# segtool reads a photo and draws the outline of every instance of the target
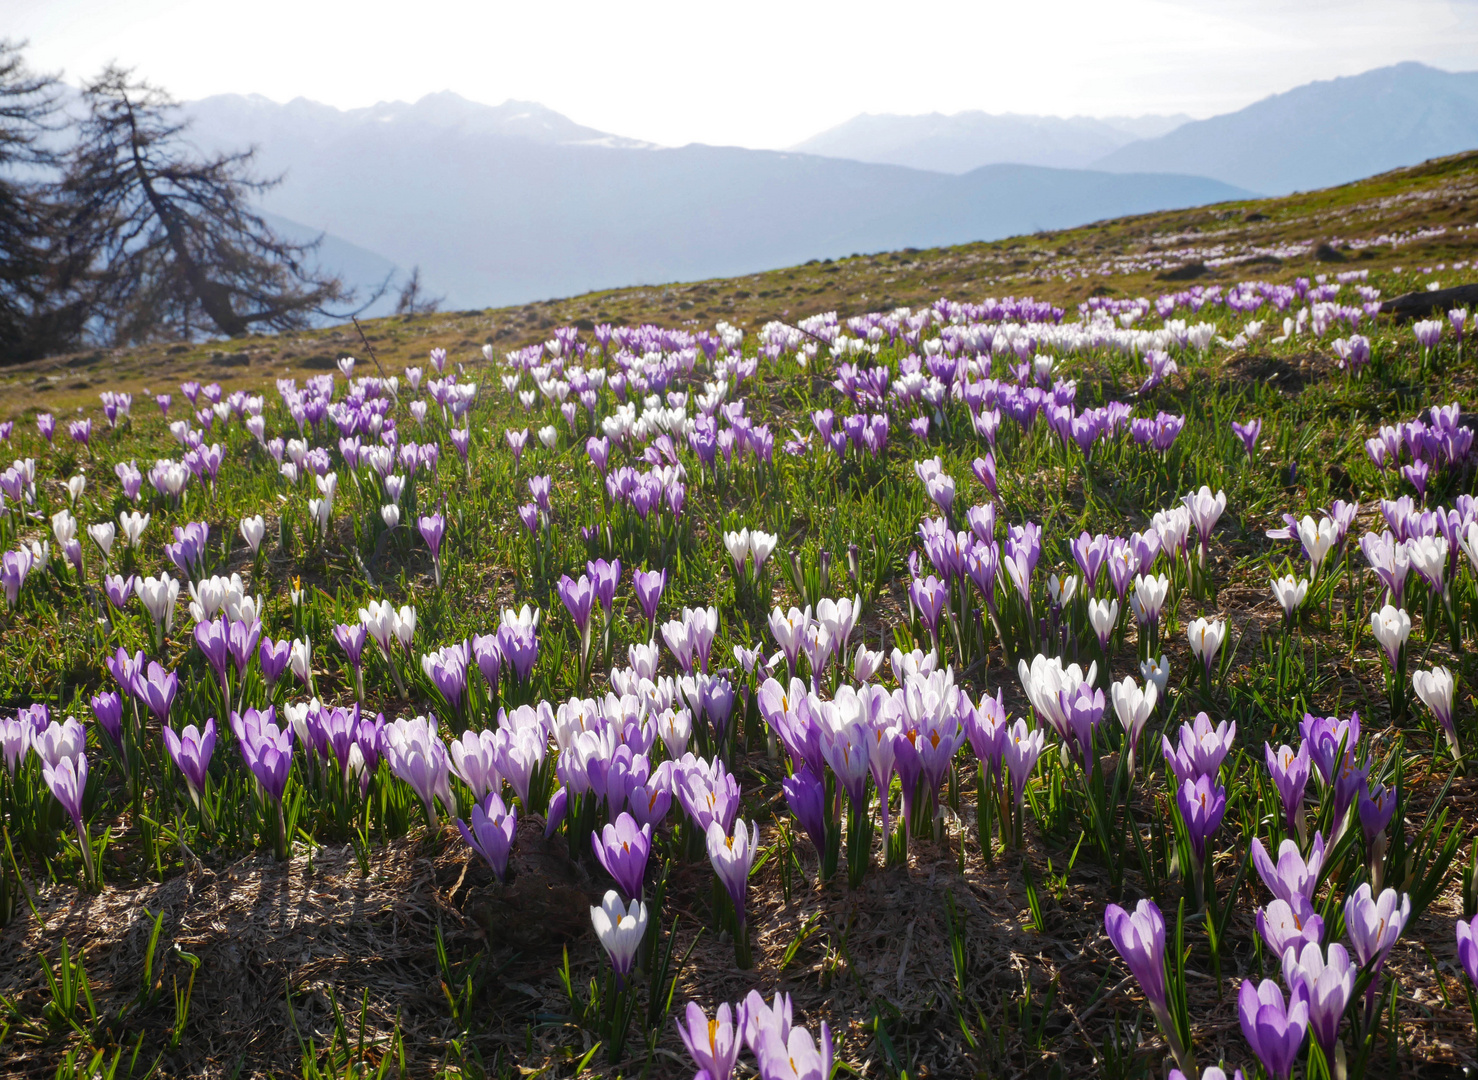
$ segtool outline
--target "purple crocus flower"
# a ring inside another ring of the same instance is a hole
[[[1270,1075],[1278,1080],[1286,1080],[1301,1048],[1309,1025],[1309,1009],[1306,986],[1301,980],[1286,1003],[1281,991],[1274,980],[1265,980],[1255,985],[1253,979],[1245,979],[1241,985],[1238,1002],[1240,1022],[1244,1036]]]
[[[470,448],[470,429],[464,428],[452,428],[448,434],[454,449],[463,463],[467,464]]]
[[[148,666],[147,673],[137,679],[136,690],[137,695],[161,723],[167,724],[170,710],[178,688],[178,678],[174,672],[166,673],[158,663],[151,661]]]
[[[515,461],[515,471],[521,462],[521,457],[530,436],[530,430],[526,428],[520,431],[506,430],[505,437],[514,455]]]
[[[997,470],[994,454],[988,452],[984,458],[976,458],[972,464],[972,470],[977,479],[985,486],[993,498],[998,497]]]
[[[17,717],[0,718],[0,751],[3,755],[5,766],[12,778],[16,775],[21,762],[25,760],[30,748],[33,732],[32,726],[27,720]]]
[[[1334,717],[1317,717],[1305,714],[1300,726],[1311,763],[1317,768],[1321,778],[1326,785],[1333,783],[1340,769],[1338,759],[1342,745],[1346,760],[1353,759],[1360,740],[1360,724],[1357,710],[1347,721]]]
[[[915,578],[910,582],[909,595],[919,613],[920,618],[933,639],[937,642],[941,619],[949,597],[948,587],[932,575],[922,580]]]
[[[1091,536],[1085,529],[1078,538],[1070,542],[1069,546],[1073,556],[1082,573],[1084,594],[1088,594],[1096,587],[1098,579],[1108,555],[1109,539],[1103,533]]]
[[[122,699],[118,693],[110,691],[95,695],[89,701],[99,727],[121,756],[124,752],[122,721]]]
[[[1105,910],[1105,932],[1135,978],[1156,1016],[1164,1026],[1168,1021],[1165,970],[1165,923],[1159,908],[1151,899],[1140,899],[1133,914],[1116,904],[1108,904]]]
[[[665,820],[672,804],[672,761],[664,761],[655,770],[651,770],[645,780],[634,785],[626,792],[625,800],[633,817],[641,824],[655,827]]]
[[[1177,780],[1183,782],[1201,777],[1215,778],[1223,761],[1230,750],[1236,734],[1236,723],[1223,721],[1213,728],[1207,714],[1201,711],[1196,717],[1193,725],[1181,724],[1179,745],[1173,747],[1167,737],[1162,737],[1162,754],[1175,773]]]
[[[423,655],[422,664],[423,671],[436,687],[438,691],[453,709],[459,709],[466,690],[467,672],[470,656],[469,648],[466,641],[443,647],[434,653]]]
[[[710,656],[718,625],[718,607],[701,608],[683,610],[683,622],[688,628],[689,637],[691,641],[702,671],[707,672]]]
[[[686,1007],[686,1027],[681,1020],[676,1021],[679,1034],[699,1069],[699,1075],[709,1080],[730,1080],[742,1046],[741,1032],[743,1020],[736,1026],[730,1006],[727,1002],[720,1004],[712,1021],[708,1019],[702,1008],[691,1000]],[[741,1018],[745,1012],[741,1006]]]
[[[1030,730],[1025,719],[1017,718],[1008,731],[1004,746],[1003,760],[1013,785],[1014,804],[1020,809],[1026,785],[1044,748],[1044,732],[1040,729]]]
[[[611,876],[627,899],[635,899],[640,897],[651,845],[652,829],[650,824],[639,827],[631,814],[623,811],[614,822],[606,824],[599,835],[592,833],[591,844],[599,862]]]
[[[18,604],[20,590],[33,565],[33,559],[29,550],[23,549],[5,552],[0,558],[0,584],[5,591],[8,607],[13,610]]]
[[[122,692],[130,694],[143,701],[142,693],[139,686],[146,664],[145,656],[140,649],[132,657],[120,646],[113,656],[105,656],[105,663]]]
[[[1288,903],[1296,912],[1310,910],[1327,849],[1321,832],[1316,834],[1307,859],[1302,856],[1298,844],[1291,839],[1285,839],[1279,846],[1277,863],[1273,862],[1259,838],[1252,839],[1252,860],[1262,880],[1275,897]]]
[[[497,792],[490,792],[482,803],[474,803],[470,816],[471,826],[458,818],[458,827],[464,839],[490,866],[499,882],[506,881],[509,858],[517,830],[517,808],[507,808]]]
[[[1205,867],[1207,842],[1219,828],[1226,810],[1226,792],[1211,776],[1201,775],[1194,780],[1186,779],[1177,791],[1177,802],[1191,845],[1199,866]]]
[[[86,835],[82,815],[82,805],[88,774],[88,765],[86,755],[80,752],[74,755],[62,755],[53,760],[42,759],[43,776],[52,793],[74,823],[80,838]]]
[[[665,499],[675,519],[680,519],[685,501],[686,486],[674,477],[666,486],[664,492]]]
[[[41,413],[36,416],[36,426],[39,434],[50,443],[53,441],[56,423],[54,415],[50,413]]]
[[[1378,783],[1370,785],[1359,793],[1358,812],[1362,828],[1368,843],[1374,852],[1378,840],[1382,838],[1396,810],[1396,792]]]
[[[503,659],[495,634],[473,635],[471,639],[472,655],[487,685],[490,692],[496,693],[499,681]]]
[[[866,786],[870,774],[869,747],[871,740],[863,724],[853,721],[835,729],[827,728],[822,732],[820,741],[823,754],[857,813],[864,813],[868,804]]]
[[[1401,467],[1400,471],[1403,478],[1407,480],[1417,490],[1418,498],[1424,500],[1427,486],[1431,472],[1431,466],[1428,461],[1419,459]]]
[[[540,511],[547,514],[551,512],[550,496],[552,485],[551,479],[548,475],[532,476],[528,482],[530,494]]]
[[[362,623],[336,625],[333,630],[333,636],[336,642],[344,652],[350,664],[355,670],[357,677],[362,667],[362,654],[368,635],[367,627]]]
[[[417,526],[420,534],[430,550],[433,559],[436,581],[440,585],[440,561],[439,556],[445,532],[445,521],[441,513],[434,513],[428,516],[418,517]]]
[[[1039,524],[1029,521],[1021,525],[1012,525],[1008,528],[1007,547],[1008,552],[1004,560],[1008,572],[1022,597],[1023,601],[1030,605],[1030,581],[1040,557],[1042,532]]]
[[[1075,755],[1084,768],[1090,768],[1094,760],[1093,739],[1097,727],[1103,718],[1106,702],[1103,690],[1092,688],[1086,682],[1080,684],[1071,691],[1060,691],[1059,702],[1071,736]]]
[[[1288,829],[1303,836],[1302,808],[1306,786],[1310,775],[1310,761],[1307,741],[1304,741],[1296,754],[1285,743],[1275,752],[1269,743],[1265,743],[1265,763],[1279,793],[1282,802]]]
[[[142,473],[133,461],[116,464],[114,468],[121,485],[124,494],[130,501],[137,502],[144,478]]]
[[[1346,930],[1362,968],[1380,969],[1391,949],[1399,938],[1410,915],[1410,897],[1387,888],[1376,899],[1368,882],[1360,885],[1347,899],[1345,908]]]
[[[634,588],[638,603],[649,624],[655,621],[659,603],[667,582],[667,573],[665,569],[654,571],[646,571],[634,568],[632,575]]]
[[[962,720],[967,738],[979,762],[986,766],[988,774],[993,777],[997,785],[1001,783],[1004,750],[1009,728],[1002,692],[999,688],[996,697],[992,699],[988,694],[983,695],[978,705],[964,710]],[[880,783],[878,789],[883,790],[886,784]]]
[[[110,605],[115,609],[121,611],[132,597],[138,581],[137,576],[107,575],[104,579],[104,593]]]
[[[287,639],[276,641],[263,637],[259,646],[258,653],[261,672],[266,683],[270,694],[287,667],[291,653],[291,641]]]
[[[1277,899],[1256,911],[1256,924],[1258,931],[1273,955],[1282,955],[1291,947],[1300,948],[1306,943],[1319,944],[1323,939],[1324,924],[1322,918],[1308,905],[1299,908],[1281,899]]]
[[[1286,984],[1291,988],[1303,984],[1308,1002],[1310,1029],[1328,1060],[1333,1060],[1341,1021],[1354,990],[1357,971],[1344,947],[1337,943],[1330,943],[1326,955],[1316,941],[1290,948],[1283,953],[1282,968]]]
[[[207,720],[203,732],[194,725],[187,725],[178,736],[168,724],[162,725],[162,735],[170,756],[185,779],[192,802],[199,809],[217,736],[216,720],[212,717]]]
[[[42,776],[53,796],[72,820],[78,836],[79,844],[83,857],[86,877],[90,883],[93,879],[92,849],[83,815],[83,803],[88,775],[88,763],[85,754],[78,753],[75,757],[63,757],[53,762],[42,761]]]
[[[1357,764],[1353,753],[1348,753],[1337,765],[1337,770],[1332,787],[1334,806],[1334,821],[1341,826],[1345,820],[1345,815],[1356,803],[1360,793],[1365,787],[1371,767],[1368,763],[1362,766]]]
[[[822,783],[807,767],[802,767],[799,771],[782,781],[782,789],[790,810],[810,838],[819,856],[824,853],[826,846],[825,792]]]
[[[607,468],[611,446],[610,439],[605,437],[589,437],[586,444],[587,453],[592,463],[598,471],[604,474]]]
[[[1258,439],[1262,430],[1263,422],[1261,418],[1256,418],[1245,424],[1233,421],[1231,427],[1234,433],[1241,439],[1250,462],[1253,458]]]
[[[621,564],[619,558],[608,562],[602,558],[587,563],[587,571],[592,583],[595,596],[608,618],[611,614],[615,592],[620,580]]]
[[[400,718],[385,728],[385,756],[393,773],[411,786],[423,803],[430,826],[434,831],[438,821],[435,800],[440,797],[444,806],[454,808],[456,804],[450,790],[448,757],[445,746],[438,735],[436,719],[423,716]]]
[[[475,798],[482,799],[489,793],[501,790],[502,778],[498,768],[499,755],[498,740],[495,731],[484,729],[480,731],[469,730],[449,745],[450,770],[471,789]]]
[[[707,833],[711,824],[716,822],[722,827],[725,837],[730,833],[740,806],[740,794],[737,782],[732,774],[728,772],[721,759],[717,759],[710,765],[699,758],[694,764],[684,769],[681,776],[675,776],[675,793],[684,810],[701,832]]]
[[[270,708],[260,715],[254,710],[249,710],[243,717],[233,713],[233,720],[241,720],[235,731],[244,761],[257,780],[263,791],[272,801],[280,803],[284,794],[292,763],[294,732],[291,725],[284,724],[280,729],[275,722],[275,712]]]
[[[593,584],[589,576],[583,575],[577,580],[573,580],[567,575],[563,575],[556,587],[561,600],[568,610],[577,630],[583,637],[587,632],[595,598]]]
[[[230,662],[229,631],[225,617],[197,623],[193,629],[194,640],[210,664],[218,679],[224,684],[227,669]]]
[[[244,677],[249,662],[256,650],[261,630],[261,622],[255,619],[250,622],[238,619],[229,623],[227,643],[229,653],[240,677]]]
[[[708,676],[700,672],[693,676],[685,676],[678,681],[678,686],[690,703],[694,719],[706,717],[718,737],[722,739],[732,711],[735,693],[733,685],[721,675]]]
[[[1458,920],[1455,927],[1458,957],[1470,984],[1478,985],[1478,943],[1475,939],[1474,932],[1478,917],[1466,921]]]
[[[758,845],[759,836],[757,823],[746,824],[742,819],[734,823],[732,834],[728,834],[717,819],[709,823],[706,834],[708,854],[716,875],[726,891],[733,905],[741,937],[746,923],[746,907],[747,883]]]
[[[739,1024],[756,1059],[760,1076],[766,1080],[821,1080],[832,1075],[834,1054],[831,1030],[826,1022],[821,1023],[819,1045],[805,1028],[792,1026],[792,1003],[789,995],[776,994],[773,1007],[767,1007],[757,991],[751,991],[741,1006]]]
[[[320,706],[310,710],[307,717],[314,742],[314,749],[325,758],[330,755],[339,766],[343,776],[347,778],[350,766],[350,752],[356,741],[360,720],[360,710],[357,703],[350,708]]]
[[[512,670],[516,681],[526,684],[538,660],[538,635],[532,627],[505,623],[501,625],[496,637],[499,651]]]

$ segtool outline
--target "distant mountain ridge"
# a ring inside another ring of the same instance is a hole
[[[1080,169],[1136,139],[1160,135],[1191,119],[1186,115],[1099,118],[1078,116],[1068,118],[969,111],[949,115],[934,113],[925,115],[863,114],[794,145],[792,151],[960,174],[985,165],[1009,163]]]
[[[1272,195],[1332,186],[1436,157],[1478,148],[1478,72],[1447,72],[1410,61],[1335,80],[1316,81],[1264,99],[1235,112],[1185,124],[1159,137],[1134,142],[1105,154],[1093,167],[1114,171],[1193,173]]]
[[[449,90],[426,95],[413,103],[394,101],[344,111],[300,97],[281,105],[261,95],[220,94],[189,103],[185,108],[192,121],[216,139],[233,128],[273,137],[312,135],[328,129],[342,131],[379,125],[413,125],[473,135],[494,135],[512,137],[549,145],[587,145],[614,148],[650,148],[656,144],[606,133],[577,123],[538,103],[510,99],[495,107],[473,102]]]
[[[367,252],[401,269],[420,265],[425,285],[453,308],[510,304],[610,287],[729,276],[861,251],[935,246],[1080,224],[1105,217],[1227,200],[1249,194],[1228,184],[1197,177],[1134,176],[1022,166],[990,166],[960,176],[804,154],[699,145],[665,149],[592,130],[529,102],[484,106],[442,93],[411,104],[391,103],[346,112],[300,99],[281,106],[259,97],[221,96],[187,105],[191,138],[205,150],[258,145],[260,171],[285,177],[263,200],[264,209],[360,249],[355,261],[368,270]]]

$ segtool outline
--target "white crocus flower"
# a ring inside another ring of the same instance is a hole
[[[1397,665],[1400,651],[1404,646],[1411,632],[1411,619],[1407,612],[1388,604],[1379,611],[1371,614],[1372,629],[1378,642],[1384,650],[1393,668]]]
[[[253,516],[243,517],[240,522],[240,531],[254,557],[257,554],[265,534],[265,519],[261,514]]]
[[[150,521],[151,515],[126,511],[119,514],[119,523],[122,534],[129,547],[136,548],[140,546],[142,534]]]
[[[1088,613],[1089,621],[1102,647],[1107,650],[1108,643],[1118,622],[1119,614],[1119,606],[1117,600],[1111,598],[1106,600],[1090,599],[1088,605]]]
[[[736,574],[742,573],[745,563],[749,556],[751,544],[749,530],[745,528],[737,532],[724,532],[723,537],[723,543],[734,564]]]
[[[1291,574],[1281,577],[1272,577],[1271,586],[1274,597],[1282,607],[1286,618],[1291,620],[1294,614],[1303,603],[1307,595],[1310,583],[1307,579],[1298,579]]]
[[[1298,525],[1298,536],[1316,576],[1323,561],[1334,545],[1337,533],[1334,523],[1327,517],[1322,517],[1316,522],[1312,516],[1305,515]]]
[[[161,624],[167,633],[172,630],[175,607],[178,599],[180,589],[179,582],[164,573],[160,578],[146,577],[139,587],[140,600],[157,626]]]
[[[1155,681],[1148,681],[1142,690],[1131,677],[1126,676],[1122,681],[1111,684],[1110,695],[1115,712],[1125,732],[1129,747],[1131,770],[1133,766],[1133,757],[1139,739],[1158,700],[1159,689]]]
[[[51,521],[54,535],[58,546],[63,548],[77,536],[77,522],[69,510],[63,509],[52,516]]]
[[[754,561],[756,573],[762,568],[775,548],[778,539],[776,535],[755,530],[750,533],[750,553]]]
[[[1164,696],[1169,677],[1169,665],[1166,657],[1162,654],[1157,660],[1153,657],[1141,663],[1141,673],[1146,682],[1155,686],[1160,696]]]
[[[105,559],[109,556],[117,534],[116,527],[110,522],[105,522],[88,526],[88,534],[102,552]]]
[[[591,919],[599,941],[608,954],[619,983],[623,983],[632,968],[648,923],[647,906],[639,900],[632,900],[628,907],[623,908],[620,894],[613,889],[606,893],[601,907],[591,906]]]
[[[1202,662],[1209,673],[1213,665],[1225,638],[1226,625],[1223,620],[1198,617],[1188,626],[1188,639],[1192,651]]]

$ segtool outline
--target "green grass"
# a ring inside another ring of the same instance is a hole
[[[1397,1022],[1372,1045],[1379,1061],[1472,1064],[1451,929],[1462,902],[1437,840],[1472,828],[1466,797],[1441,824],[1427,806],[1456,792],[1419,703],[1394,716],[1369,621],[1379,592],[1357,549],[1341,555],[1298,625],[1285,634],[1267,586],[1271,571],[1308,572],[1296,544],[1269,541],[1263,531],[1343,497],[1363,504],[1350,543],[1379,523],[1378,499],[1412,490],[1366,458],[1364,438],[1435,405],[1472,399],[1473,366],[1449,338],[1424,368],[1409,327],[1381,323],[1372,333],[1378,362],[1355,380],[1333,370],[1328,336],[1178,354],[1180,374],[1140,397],[1143,366],[1106,348],[1061,357],[1081,408],[1126,399],[1137,415],[1184,414],[1187,426],[1164,456],[1120,438],[1085,459],[1039,420],[1026,432],[1007,419],[997,445],[1000,526],[1034,520],[1045,538],[1033,604],[1043,614],[1047,574],[1075,572],[1067,543],[1081,531],[1126,535],[1203,483],[1228,494],[1201,590],[1178,570],[1161,633],[1173,680],[1138,755],[1150,767],[1127,802],[1113,802],[1051,751],[1031,785],[1024,851],[977,841],[971,753],[962,751],[941,842],[917,839],[903,868],[872,867],[860,888],[821,883],[804,834],[787,813],[757,713],[740,719],[731,763],[769,852],[751,885],[755,971],[735,970],[705,863],[682,830],[659,841],[672,866],[660,921],[678,964],[673,1008],[787,990],[809,1030],[830,1021],[844,1062],[867,1075],[1158,1075],[1152,1028],[1101,932],[1103,904],[1154,895],[1169,916],[1189,890],[1158,752],[1160,730],[1203,709],[1239,726],[1224,780],[1231,800],[1208,873],[1222,919],[1187,918],[1189,1024],[1200,1062],[1254,1063],[1235,1026],[1238,979],[1277,967],[1258,942],[1251,912],[1267,895],[1244,862],[1250,837],[1281,838],[1281,811],[1262,767],[1262,740],[1294,741],[1302,716],[1362,714],[1372,766],[1407,799],[1387,878],[1433,902],[1392,956]],[[330,537],[308,528],[309,485],[290,486],[240,423],[228,425],[220,484],[213,495],[193,483],[182,506],[155,500],[142,549],[113,556],[113,570],[159,574],[172,526],[208,521],[210,570],[241,575],[262,601],[264,635],[311,639],[318,695],[347,705],[355,682],[330,632],[372,598],[416,606],[415,660],[403,664],[405,701],[372,644],[366,649],[366,708],[390,718],[431,711],[460,731],[417,662],[422,652],[496,629],[501,608],[535,604],[545,615],[533,685],[503,688],[503,703],[567,700],[578,689],[580,641],[554,589],[596,557],[670,570],[661,619],[698,605],[721,610],[714,665],[730,669],[735,646],[766,645],[769,607],[801,602],[790,569],[831,561],[826,596],[862,596],[861,638],[872,648],[928,644],[907,600],[907,559],[930,505],[912,463],[937,454],[959,487],[958,507],[985,501],[970,464],[987,449],[956,400],[921,444],[897,415],[885,457],[786,456],[779,446],[821,406],[846,411],[831,361],[766,360],[742,390],[746,415],[775,435],[775,459],[703,471],[688,449],[685,513],[650,527],[608,503],[578,434],[545,402],[526,413],[480,354],[484,337],[501,353],[579,319],[763,321],[766,317],[1024,293],[1069,306],[1091,295],[1139,296],[1186,288],[1144,272],[1062,280],[1089,261],[1206,244],[1306,244],[1308,258],[1207,270],[1196,285],[1364,269],[1386,298],[1424,283],[1438,262],[1473,259],[1473,154],[1325,192],[1100,223],[1084,229],[938,251],[867,256],[718,283],[617,291],[513,310],[366,324],[387,375],[441,347],[480,385],[465,470],[434,404],[422,431],[400,398],[395,414],[405,438],[442,444],[438,473],[419,472],[396,532],[385,534],[374,483],[343,468]],[[79,899],[81,850],[33,762],[3,786],[10,843],[4,892],[14,922],[0,945],[1,1045],[23,1071],[368,1074],[569,1075],[580,1065],[624,1075],[691,1075],[655,979],[616,1065],[594,1046],[610,1023],[592,1010],[607,969],[583,910],[604,889],[600,873],[521,832],[522,886],[499,887],[450,830],[429,836],[416,798],[382,766],[362,808],[300,760],[288,790],[294,862],[272,864],[273,828],[224,732],[213,762],[207,825],[152,734],[132,785],[99,740],[86,700],[113,685],[102,658],[116,648],[152,650],[140,607],[101,620],[100,556],[83,532],[85,579],[58,561],[32,573],[16,611],[0,616],[0,702],[86,719],[92,772],[85,812],[93,844],[107,835],[101,895]],[[286,338],[64,358],[2,374],[14,455],[36,457],[39,518],[0,522],[3,546],[40,538],[78,470],[89,480],[74,510],[83,527],[129,509],[112,467],[180,454],[153,402],[137,396],[131,421],[109,432],[95,406],[98,389],[171,391],[196,374],[265,393],[269,434],[297,434],[268,377],[312,375],[316,356],[359,355],[358,375],[376,371],[357,338],[340,328]],[[1471,741],[1477,596],[1466,570],[1455,585],[1459,647],[1413,573],[1408,670],[1443,662],[1459,675],[1461,732]],[[942,643],[973,699],[1002,687],[1012,716],[1029,715],[1013,661],[1034,651],[1007,617],[1007,643],[970,629]],[[249,976],[227,956],[232,934],[179,892],[207,880],[251,880],[263,898],[241,902],[261,926]],[[184,610],[157,659],[180,676],[174,726],[225,716]],[[1079,601],[1067,611],[1067,654],[1137,678],[1142,651],[1131,624],[1102,658]],[[758,587],[737,583],[720,533],[743,526],[775,532],[781,540]],[[1218,677],[1207,695],[1184,637],[1193,617],[1218,614],[1231,625]],[[625,575],[592,693],[647,630]],[[1316,266],[1317,242],[1443,226],[1444,236]],[[325,933],[326,952],[300,936],[327,895],[356,892],[362,941]],[[517,519],[533,474],[553,477],[552,526],[536,546]],[[447,513],[439,588],[411,510]],[[1332,868],[1324,895],[1334,900],[1370,873],[1358,842]],[[547,424],[561,433],[553,450],[533,438],[517,466],[503,432]],[[268,516],[264,558],[254,564],[235,526],[255,512]],[[1472,468],[1434,480],[1429,502],[1447,504],[1473,488]],[[91,448],[72,447],[64,427],[79,406],[96,419]],[[145,962],[137,910],[172,911]],[[1262,448],[1250,462],[1229,423],[1262,418]],[[244,984],[272,1006],[233,1022],[228,1004]],[[36,437],[31,417],[50,406],[63,420],[54,448]],[[1229,338],[1242,322],[1220,307],[1211,317]],[[265,705],[266,687],[251,675],[244,699]],[[75,900],[94,914],[79,924],[60,914]],[[275,703],[304,697],[288,675]],[[885,346],[876,361],[895,366],[907,350]],[[470,722],[495,722],[484,693]],[[1123,749],[1110,716],[1103,751]],[[704,365],[679,388],[701,394]],[[290,919],[274,889],[306,913]]]

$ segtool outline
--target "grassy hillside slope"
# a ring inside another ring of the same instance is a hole
[[[500,352],[545,340],[554,326],[645,322],[708,326],[721,319],[752,331],[772,319],[793,320],[832,309],[842,316],[929,303],[941,297],[975,303],[989,296],[1028,295],[1069,307],[1095,295],[1134,297],[1168,289],[1167,280],[1208,284],[1252,278],[1274,281],[1356,267],[1387,274],[1386,296],[1436,280],[1445,285],[1478,277],[1472,267],[1450,268],[1478,256],[1478,151],[1432,161],[1327,190],[1108,220],[1079,228],[945,248],[864,254],[735,278],[603,291],[514,307],[371,320],[361,324],[385,371],[425,359],[430,348],[443,347],[455,360],[480,362],[484,343]],[[341,354],[370,359],[356,329],[350,325],[291,335],[267,335],[192,345],[174,343],[119,350],[98,349],[0,370],[0,417],[95,405],[99,389],[156,390],[189,378],[220,382],[225,390],[264,385],[277,376],[330,369]]]

